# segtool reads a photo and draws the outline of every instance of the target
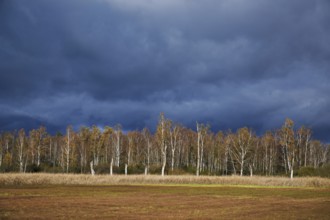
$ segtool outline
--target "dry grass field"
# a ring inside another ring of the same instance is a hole
[[[6,173],[8,174],[0,174],[0,185],[120,185],[153,184],[187,184],[189,185],[194,184],[201,185],[199,184],[212,185],[239,185],[270,186],[293,187],[330,187],[330,178],[307,177],[290,179],[286,177],[275,177],[255,176],[251,177],[247,176],[239,177],[241,176],[200,176],[198,177],[190,175],[177,175],[179,176],[171,175],[167,176],[153,175],[126,175],[128,176],[120,175],[96,175],[94,176],[86,174],[48,174],[46,173],[30,174]]]
[[[212,177],[170,176],[165,177],[153,176],[108,176],[33,174],[0,174],[0,219],[147,219],[329,219],[330,213],[330,192],[329,179],[315,178],[307,178],[290,180],[286,178],[248,177]]]

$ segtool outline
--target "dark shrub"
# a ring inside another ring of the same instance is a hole
[[[42,170],[41,166],[39,166],[36,164],[29,164],[28,166],[27,164],[26,171],[28,173],[34,173],[41,172]]]
[[[330,178],[330,164],[328,164],[324,166],[317,169],[318,175],[321,177],[326,177]]]
[[[301,167],[298,171],[298,176],[302,176],[300,177],[307,176],[316,176],[317,174],[316,169],[312,167]]]

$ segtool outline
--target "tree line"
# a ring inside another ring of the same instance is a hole
[[[67,126],[65,134],[50,135],[44,126],[27,132],[23,129],[12,132],[1,132],[0,137],[0,172],[53,172],[76,173],[89,173],[128,174],[132,173],[141,174],[154,174],[158,173],[162,175],[173,174],[220,175],[287,175],[292,178],[299,170],[317,169],[328,166],[330,160],[329,145],[317,140],[312,139],[312,130],[304,126],[294,129],[294,122],[290,119],[286,119],[282,127],[273,131],[268,131],[261,136],[257,136],[253,130],[247,127],[239,128],[234,132],[230,131],[213,133],[208,124],[196,123],[196,130],[190,129],[168,119],[161,112],[156,130],[153,134],[147,129],[125,132],[119,124],[112,127],[106,126],[101,129],[97,126],[87,127],[81,127],[78,131],[74,131],[72,126]]]

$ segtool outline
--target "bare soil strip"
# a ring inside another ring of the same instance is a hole
[[[146,186],[128,185],[79,185],[75,186],[61,185],[25,185],[21,186],[7,185],[0,185],[0,219],[102,219],[329,219],[330,213],[330,188],[278,188],[264,187],[196,186],[192,187],[186,186],[150,185]]]

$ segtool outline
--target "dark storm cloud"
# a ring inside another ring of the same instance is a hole
[[[280,127],[286,117],[292,117],[298,125],[305,124],[315,129],[315,136],[329,141],[327,132],[330,128],[329,108],[330,58],[330,3],[326,0],[295,0],[291,1],[237,0],[174,0],[161,1],[149,0],[69,0],[51,1],[33,0],[29,1],[1,0],[0,5],[0,130],[24,127],[29,128],[43,123],[53,129],[64,128],[69,122],[75,126],[96,124],[100,125],[121,123],[126,130],[155,126],[159,112],[164,111],[168,117],[189,126],[194,126],[195,121],[209,122],[214,129],[234,129],[244,126],[252,127],[259,132]]]

